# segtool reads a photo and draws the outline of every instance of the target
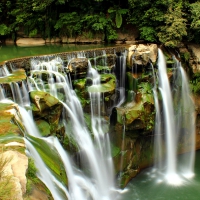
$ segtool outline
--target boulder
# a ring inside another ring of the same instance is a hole
[[[43,130],[44,129],[43,125],[45,125],[45,127],[48,127],[48,132],[45,134],[51,133],[51,134],[55,133],[58,127],[59,122],[62,111],[62,105],[59,100],[49,94],[49,93],[41,91],[33,91],[31,92],[30,93],[30,98],[32,105],[33,114],[36,119],[39,118],[44,120],[48,123],[46,123],[43,121],[42,120],[38,121],[39,129]],[[49,125],[50,127],[50,133],[49,130]]]
[[[128,49],[128,59],[127,63],[129,67],[132,67],[133,65],[142,66],[146,66],[150,61],[154,63],[156,62],[157,56],[157,52],[158,48],[156,44],[147,45],[141,44],[137,45],[131,45]]]
[[[88,59],[86,58],[75,58],[73,59],[72,59],[68,65],[68,70],[69,68],[70,72],[72,72],[76,73],[76,75],[80,73],[80,74],[84,73],[85,74],[87,73],[88,65]]]

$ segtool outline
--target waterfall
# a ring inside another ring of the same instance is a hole
[[[3,87],[0,85],[0,101],[5,99],[5,95]]]
[[[175,104],[176,110],[175,108],[176,116],[176,131],[178,136],[177,137],[177,146],[182,137],[184,137],[183,145],[182,150],[183,148],[183,152],[185,151],[189,152],[183,155],[182,157],[182,161],[181,166],[179,166],[181,173],[187,178],[194,176],[194,169],[195,147],[195,128],[194,103],[192,99],[191,94],[189,87],[187,76],[180,62],[174,56],[175,66],[175,72],[174,88]],[[189,150],[188,148],[189,145]]]
[[[158,98],[158,94],[156,81],[156,77],[154,68],[152,63],[151,63],[153,78],[154,85],[153,88],[154,102],[156,111],[155,122],[154,142],[154,159],[155,167],[160,170],[161,170],[161,161],[163,153],[162,146],[162,142],[161,125],[161,118],[160,107]]]
[[[117,58],[117,62],[115,68],[115,72],[117,80],[117,87],[116,91],[117,90],[119,94],[119,99],[116,106],[120,106],[125,100],[125,81],[126,65],[126,61],[127,53],[126,51],[122,53],[122,55],[120,54]]]
[[[11,75],[10,74],[10,73],[6,65],[2,65],[4,66],[0,68],[0,77],[3,77]]]
[[[159,132],[162,133],[163,131],[165,135],[166,147],[166,168],[165,177],[168,183],[173,185],[182,184],[183,176],[188,178],[192,177],[193,173],[194,158],[194,141],[195,143],[194,134],[194,105],[192,100],[190,94],[187,78],[185,73],[181,65],[181,63],[176,60],[176,64],[172,89],[170,86],[169,78],[168,78],[165,58],[161,50],[159,48],[158,53],[158,72],[159,90],[161,94],[162,98],[162,108],[163,112],[160,109],[157,98],[157,93],[154,84],[154,90],[153,88],[155,102],[156,114],[155,139],[155,156],[159,158],[162,154],[162,146],[161,148],[162,141]],[[185,140],[182,149],[183,152],[190,151],[184,156],[185,160],[184,165],[177,162],[177,150],[179,144],[183,139]],[[160,123],[161,116],[160,112],[162,112],[164,121]],[[158,165],[162,162],[158,158]],[[187,147],[190,146],[190,149],[184,149]],[[161,129],[161,123],[164,128]],[[160,171],[161,167],[157,166]]]
[[[18,83],[14,82],[11,82],[10,85],[12,92],[14,102],[15,102],[20,105],[22,106],[23,105],[23,101],[21,91]]]
[[[34,159],[34,162],[38,170],[37,173],[38,178],[45,184],[50,191],[54,199],[57,200],[62,199],[69,196],[67,189],[58,181],[47,167],[39,154],[35,148],[30,141],[26,138],[24,138],[25,143],[26,147],[26,154],[30,157]],[[52,140],[51,144],[48,145],[50,145],[54,142],[52,141],[57,139],[53,138],[51,138],[47,140]],[[66,195],[67,196],[61,195],[63,194],[59,191],[62,190]],[[67,199],[70,200],[70,198]]]
[[[91,100],[91,115],[92,133],[88,130],[85,123],[84,116],[81,104],[72,88],[71,83],[67,75],[64,75],[58,72],[58,69],[54,65],[60,66],[62,72],[63,67],[61,62],[53,60],[46,62],[40,61],[33,59],[31,63],[31,71],[28,84],[29,91],[36,89],[40,91],[44,88],[50,92],[50,94],[58,98],[62,104],[71,122],[72,127],[71,136],[76,142],[78,146],[80,154],[80,164],[82,169],[87,169],[85,172],[73,164],[68,155],[55,137],[44,138],[43,139],[31,117],[23,107],[23,104],[19,101],[20,106],[19,109],[22,117],[22,121],[28,134],[24,138],[27,149],[27,154],[34,159],[38,172],[38,176],[50,190],[54,199],[85,200],[91,199],[92,200],[106,200],[117,199],[114,178],[114,173],[109,138],[108,134],[103,132],[100,108],[100,92],[96,91],[90,92]],[[32,143],[31,137],[38,138],[44,143],[56,150],[62,160],[68,179],[68,188],[59,183],[51,172],[42,160],[38,152]],[[91,66],[89,61],[89,74],[92,76],[93,82],[92,88],[100,87],[100,75]],[[59,99],[58,90],[56,90],[62,87],[65,98],[63,99]],[[42,80],[42,75],[44,73],[48,80]],[[15,89],[17,89],[17,95],[18,93],[18,87],[14,87],[15,85],[13,87],[13,93],[16,93]],[[54,82],[50,82],[47,78],[53,78]],[[55,90],[52,91],[52,85],[55,85]],[[93,141],[91,133],[95,136]],[[22,86],[25,90],[27,86],[23,85]],[[14,99],[18,102],[17,98],[14,95]],[[42,81],[43,81],[42,87],[40,87]]]

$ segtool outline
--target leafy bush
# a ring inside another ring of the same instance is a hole
[[[157,34],[155,29],[153,27],[149,27],[145,26],[146,27],[142,27],[138,30],[140,30],[141,39],[143,39],[150,42],[155,42],[156,40],[156,34]]]

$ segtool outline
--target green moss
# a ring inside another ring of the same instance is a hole
[[[190,82],[190,88],[192,92],[196,94],[200,94],[200,73],[195,73],[191,81]]]
[[[107,66],[102,66],[98,65],[97,64],[96,69],[99,73],[105,72],[109,72],[108,73],[112,70]]]
[[[191,56],[189,52],[183,52],[185,53],[181,53],[181,58],[186,62],[188,62],[190,58],[190,56]]]
[[[26,74],[24,69],[18,69],[18,70],[11,72],[13,73],[8,76],[4,77],[1,77],[0,80],[0,84],[2,84],[14,82],[21,82],[21,81],[26,79]]]
[[[112,157],[115,157],[119,155],[120,153],[120,148],[116,146],[112,143],[111,144],[111,153]]]
[[[83,79],[78,79],[73,82],[74,87],[78,90],[81,90],[85,88],[86,79],[85,78]]]
[[[36,149],[40,155],[42,159],[45,163],[46,165],[49,169],[59,181],[65,183],[63,184],[67,184],[67,179],[66,174],[64,171],[64,164],[63,164],[59,155],[57,151],[51,146],[49,146],[49,144],[43,140],[39,138],[35,138],[31,136],[28,136],[30,137],[26,139],[29,139],[32,144]]]
[[[137,92],[138,88],[138,80],[137,79],[133,77],[132,73],[128,72],[127,71],[127,76],[128,82],[127,89],[133,91]]]
[[[39,100],[40,108],[39,108],[41,111],[49,107],[51,107],[55,105],[60,103],[59,100],[49,94],[49,93],[41,91],[31,91],[30,93],[30,97],[33,103],[34,101],[35,103],[36,96],[38,100],[39,97]]]
[[[150,94],[152,94],[152,85],[148,82],[141,82],[138,86],[139,90],[143,93]]]
[[[47,121],[41,120],[37,120],[36,123],[37,126],[41,135],[43,136],[47,136],[50,135],[50,127],[49,123],[45,122]]]
[[[116,79],[114,75],[110,74],[102,74],[101,77],[101,83],[102,81],[101,85],[95,86],[97,85],[93,86],[93,85],[89,87],[88,88],[88,92],[92,92],[90,93],[94,92],[109,93],[113,93],[115,91],[116,85]]]
[[[78,147],[74,139],[69,135],[67,135],[64,137],[63,144],[64,149],[65,149],[69,152],[73,154],[77,152],[78,152]]]

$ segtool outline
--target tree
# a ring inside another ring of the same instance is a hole
[[[193,3],[189,5],[190,14],[189,17],[190,26],[189,32],[188,36],[189,34],[189,40],[193,40],[196,43],[200,43],[200,3],[199,1],[194,3]]]
[[[181,9],[181,6],[178,5],[174,8],[172,8],[172,6],[169,7],[168,12],[164,15],[164,19],[165,25],[163,25],[159,27],[160,31],[158,33],[159,41],[165,45],[166,46],[172,47],[176,47],[182,40],[183,36],[186,36],[187,34],[186,24],[187,20],[183,18],[184,14]]]
[[[128,0],[130,8],[128,21],[132,24],[137,26],[139,28],[140,32],[140,39],[143,39],[150,42],[156,42],[158,41],[156,28],[163,24],[164,19],[165,11],[168,7],[168,1],[166,0],[160,0],[146,1],[132,0]]]

